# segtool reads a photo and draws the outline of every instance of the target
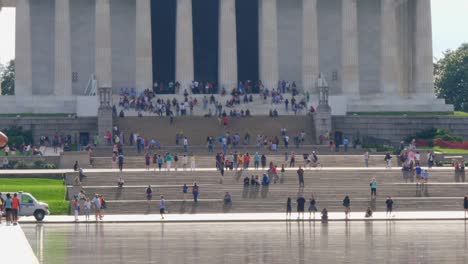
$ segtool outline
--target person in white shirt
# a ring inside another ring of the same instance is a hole
[[[184,151],[187,152],[188,148],[188,141],[187,137],[184,137],[183,141]]]
[[[367,150],[364,154],[365,167],[368,167],[369,156],[369,152]]]

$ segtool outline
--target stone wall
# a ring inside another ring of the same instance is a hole
[[[18,117],[20,118],[12,117],[4,117],[0,119],[0,129],[9,128],[13,126],[21,126],[25,130],[32,130],[35,143],[39,143],[39,137],[42,135],[52,137],[55,133],[67,135],[71,135],[73,141],[79,137],[80,133],[89,133],[90,139],[97,133],[97,118],[92,117],[86,118],[62,117]]]
[[[432,127],[449,129],[455,133],[462,136],[468,141],[468,117],[440,116],[429,116],[413,117],[395,116],[391,117],[385,116],[347,116],[341,117],[335,116],[332,118],[333,130],[343,132],[344,136],[348,136],[352,139],[356,137],[356,135],[365,136],[369,136],[381,139],[389,140],[394,143],[397,143],[407,136]]]

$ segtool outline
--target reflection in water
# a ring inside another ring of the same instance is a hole
[[[339,263],[464,263],[468,260],[467,225],[466,221],[434,222],[408,222],[394,221],[374,222],[370,221],[356,222],[331,222],[325,225],[318,222],[289,221],[284,223],[217,223],[195,224],[99,224],[63,225],[22,225],[24,232],[41,263],[169,263],[312,263]]]

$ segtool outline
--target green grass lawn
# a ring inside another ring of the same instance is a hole
[[[468,150],[464,149],[456,149],[444,148],[436,146],[437,147],[418,147],[419,150],[433,150],[439,152],[450,154],[468,154]]]
[[[43,202],[48,203],[51,214],[69,214],[69,202],[65,200],[66,187],[61,179],[48,179],[26,178],[0,178],[0,192],[10,192],[21,191],[30,193],[38,200]]]

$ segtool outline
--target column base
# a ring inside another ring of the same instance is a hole
[[[358,99],[352,99],[347,101],[347,113],[354,112],[453,112],[454,110],[453,105],[446,104],[444,99],[438,99],[428,95],[413,95],[409,98],[402,98],[397,95],[376,95],[378,96],[366,97],[362,97]]]

